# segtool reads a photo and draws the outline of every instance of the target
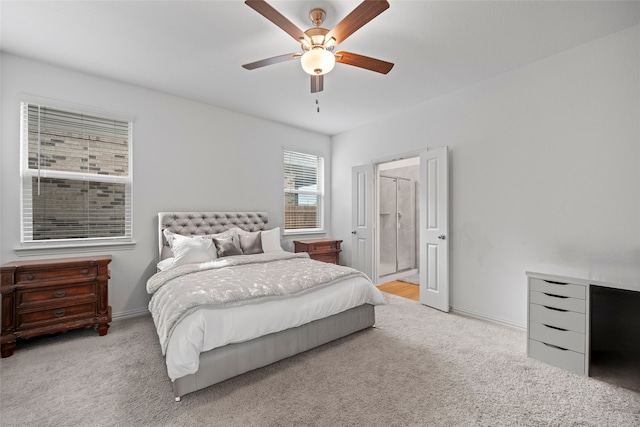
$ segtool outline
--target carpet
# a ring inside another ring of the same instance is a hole
[[[526,357],[526,332],[456,314],[446,314],[406,299],[385,294],[388,304],[376,308],[377,326],[299,355],[186,396],[178,404],[174,400],[152,320],[147,316],[113,322],[107,336],[99,337],[89,328],[21,342],[14,356],[0,360],[0,424],[4,427],[33,426],[132,426],[552,426],[640,426],[640,394],[605,382],[572,374]]]

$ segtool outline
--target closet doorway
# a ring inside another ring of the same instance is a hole
[[[377,215],[378,223],[376,239],[377,247],[377,284],[400,280],[415,285],[419,284],[418,272],[419,248],[419,200],[420,157],[410,158],[377,164]]]

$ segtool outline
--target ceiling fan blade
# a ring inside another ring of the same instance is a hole
[[[329,32],[326,37],[326,41],[333,37],[336,41],[333,45],[337,45],[341,43],[348,37],[360,28],[384,11],[389,8],[389,3],[385,0],[365,0],[358,6],[332,29]]]
[[[336,62],[354,66],[373,71],[384,74],[386,74],[393,68],[394,64],[392,63],[369,57],[349,52],[340,51],[335,54]]]
[[[303,31],[274,8],[263,0],[246,0],[244,3],[259,13],[267,19],[282,29],[299,43],[301,38],[307,39],[307,37]]]
[[[269,65],[287,61],[299,58],[302,55],[298,53],[290,53],[273,57],[246,64],[242,65],[242,67],[248,70],[251,70]]]
[[[311,93],[315,93],[323,91],[323,87],[324,75],[311,75]]]

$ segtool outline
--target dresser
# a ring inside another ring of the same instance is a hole
[[[528,355],[535,358],[570,371],[584,375],[588,374],[588,357],[586,357],[587,303],[587,286],[579,284],[563,281],[529,277],[529,304],[528,341]]]
[[[341,251],[340,246],[343,240],[325,239],[312,239],[308,240],[297,240],[293,242],[295,252],[305,252],[309,253],[311,259],[335,264],[339,264],[339,255]]]
[[[640,304],[640,265],[633,263],[626,268],[614,268],[595,265],[573,266],[546,265],[527,272],[528,302],[527,352],[528,356],[575,373],[588,376],[593,366],[593,355],[599,353],[598,365],[620,355],[635,362],[640,354],[640,346],[637,339],[640,334],[640,312],[637,308]]]
[[[110,256],[97,256],[95,257],[83,257],[9,262],[1,267],[1,295],[2,311],[0,344],[2,357],[10,357],[16,348],[17,338],[27,338],[95,325],[100,336],[106,335],[111,319],[111,308],[108,304],[108,288]]]

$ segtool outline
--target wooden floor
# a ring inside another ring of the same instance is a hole
[[[419,301],[419,286],[399,281],[394,281],[386,283],[376,286],[381,291],[413,300],[415,301]]]

